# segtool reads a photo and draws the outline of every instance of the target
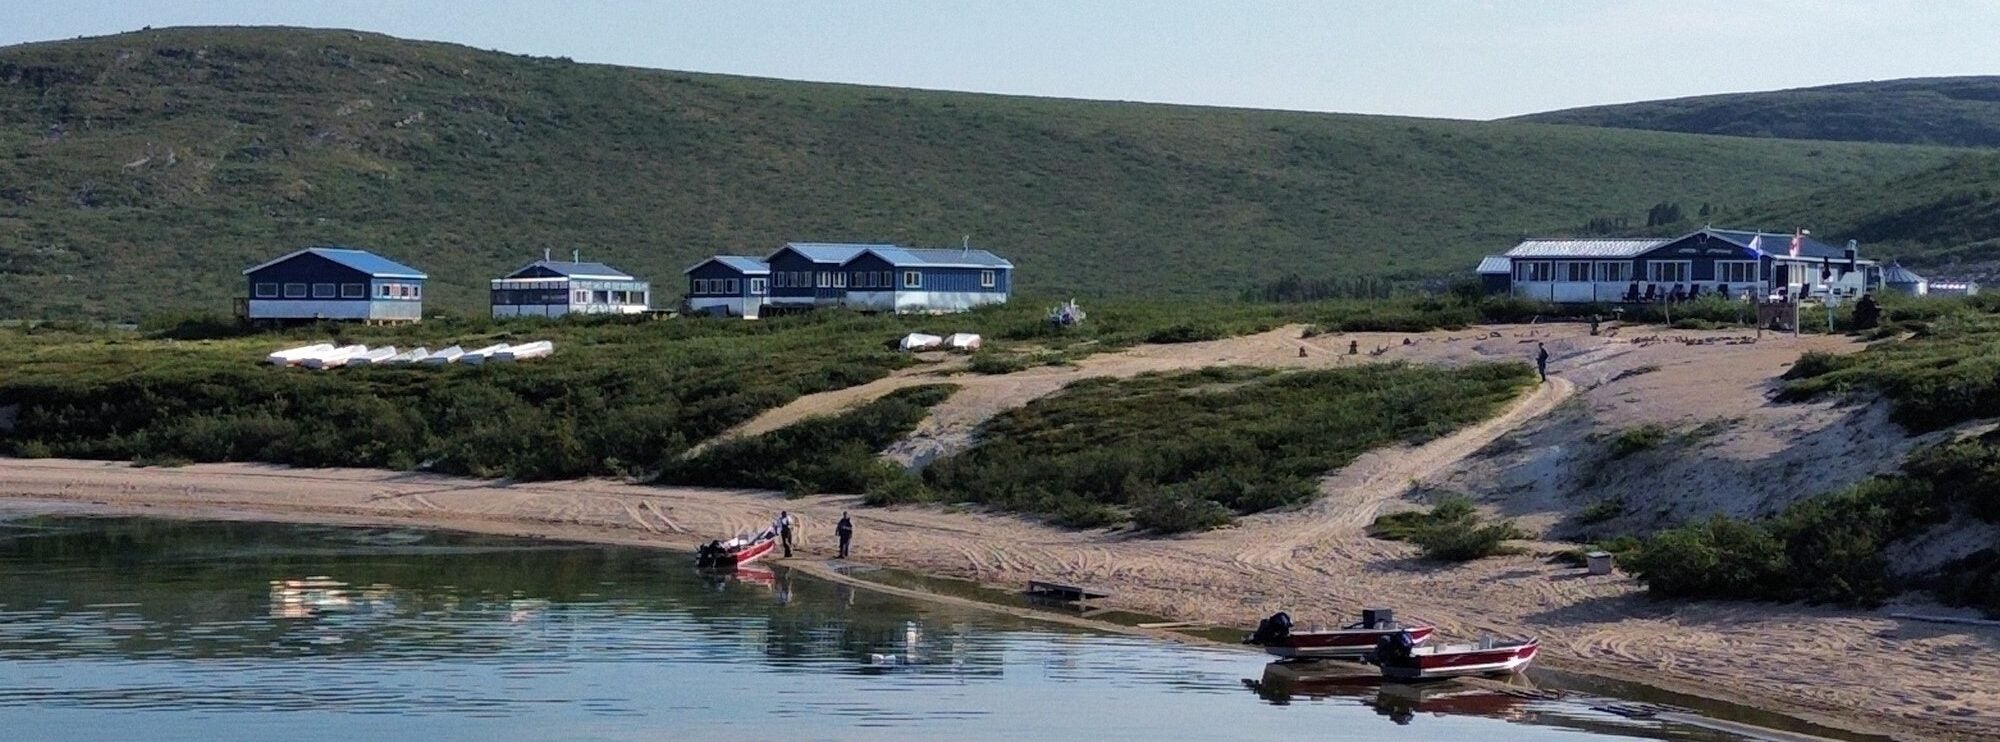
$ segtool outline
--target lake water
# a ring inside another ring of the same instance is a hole
[[[385,739],[1134,739],[1573,740],[1585,737],[1736,739],[1704,728],[1631,720],[1572,701],[1537,700],[1464,687],[1300,685],[1272,675],[1256,653],[1190,647],[879,595],[774,569],[723,580],[697,575],[679,553],[399,530],[39,516],[0,519],[0,739]]]

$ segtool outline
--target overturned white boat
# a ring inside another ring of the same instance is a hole
[[[506,363],[545,357],[551,355],[553,351],[553,342],[544,340],[515,345],[493,354],[489,360],[496,363]]]
[[[396,354],[380,363],[391,364],[406,364],[420,362],[430,354],[428,348],[422,346]]]
[[[307,358],[333,351],[337,348],[329,343],[320,343],[276,351],[266,356],[265,361],[270,364],[282,366],[297,365]]]
[[[464,351],[460,346],[454,345],[432,353],[421,359],[421,363],[429,365],[440,365],[454,363],[464,355]]]
[[[491,359],[494,354],[507,350],[511,347],[505,343],[499,343],[464,353],[458,360],[459,363],[471,365],[479,365]]]
[[[943,347],[945,339],[939,336],[921,333],[909,333],[899,343],[899,348],[904,351],[920,351],[937,349]]]
[[[983,340],[980,335],[971,333],[954,333],[946,338],[945,343],[950,349],[968,351],[980,349],[983,345]]]
[[[305,358],[301,365],[310,369],[326,369],[335,368],[345,365],[353,358],[365,354],[368,350],[366,346],[357,344],[337,348],[331,351]]]
[[[385,362],[399,354],[395,346],[382,346],[370,349],[363,353],[350,358],[345,365],[352,366],[367,366]]]

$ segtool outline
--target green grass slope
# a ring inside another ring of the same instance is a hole
[[[1561,110],[1518,117],[1511,120],[1547,123],[1749,137],[1919,144],[1970,147],[2000,147],[2000,76],[1918,78],[1749,93],[1715,95]]]
[[[67,315],[130,318],[158,308],[227,309],[243,267],[309,242],[366,246],[430,271],[432,310],[482,310],[487,279],[551,248],[617,264],[658,281],[662,302],[679,292],[679,269],[714,251],[765,253],[784,240],[886,240],[925,245],[957,244],[962,234],[1017,261],[1022,292],[1228,294],[1289,273],[1418,277],[1459,270],[1524,233],[1565,229],[1595,214],[1641,212],[1656,201],[1752,203],[1941,162],[1948,149],[1769,141],[1599,129],[1040,99],[801,83],[579,64],[335,30],[186,28],[0,48],[0,317]]]

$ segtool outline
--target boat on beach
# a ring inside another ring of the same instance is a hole
[[[453,345],[425,356],[419,362],[428,365],[443,365],[455,362],[465,353],[461,346]]]
[[[717,569],[736,568],[747,564],[769,553],[777,544],[778,535],[775,530],[768,529],[755,535],[740,535],[725,541],[713,541],[698,548],[696,563],[698,568]]]
[[[1288,659],[1333,659],[1360,660],[1375,651],[1380,640],[1394,635],[1407,634],[1414,645],[1421,645],[1430,639],[1436,627],[1426,624],[1405,625],[1396,621],[1392,610],[1381,608],[1369,608],[1362,611],[1361,621],[1337,629],[1294,631],[1289,615],[1281,612],[1261,622],[1257,631],[1244,639],[1243,643],[1260,646],[1269,654]]]
[[[266,362],[272,365],[286,366],[299,364],[306,358],[336,350],[335,346],[329,343],[320,343],[276,351],[266,356]]]
[[[351,357],[347,362],[347,366],[366,366],[385,362],[397,355],[399,351],[393,346],[380,346]]]
[[[419,347],[396,354],[381,362],[387,364],[404,364],[420,362],[428,356],[430,352],[427,347]]]
[[[506,363],[545,357],[551,355],[553,351],[553,342],[544,340],[515,345],[494,353],[489,360],[496,363]]]
[[[317,354],[304,358],[301,363],[304,368],[320,370],[340,367],[345,365],[354,358],[366,353],[369,349],[364,345],[357,344],[340,347],[333,350]]]
[[[1497,640],[1489,637],[1475,643],[1422,646],[1410,646],[1393,637],[1385,637],[1372,658],[1385,679],[1409,681],[1475,676],[1506,675],[1519,672],[1532,663],[1539,650],[1538,639],[1512,640]]]
[[[500,343],[466,352],[457,359],[458,363],[470,365],[481,365],[492,358],[496,354],[508,350],[510,346],[505,343]]]

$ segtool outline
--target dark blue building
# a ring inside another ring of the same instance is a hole
[[[1765,299],[1776,296],[1788,299],[1829,293],[1850,297],[1880,285],[1880,270],[1874,261],[1860,259],[1852,241],[1844,248],[1826,244],[1808,235],[1705,228],[1678,237],[1641,238],[1527,239],[1502,256],[1490,256],[1481,262],[1480,272],[1489,289],[1554,303],[1601,303],[1648,302],[1705,295]]]
[[[848,297],[848,274],[841,268],[846,262],[870,248],[895,248],[890,245],[835,243],[787,243],[762,261],[768,265],[770,281],[767,304],[775,308],[796,308],[845,304]]]
[[[684,271],[688,279],[688,289],[683,305],[688,313],[714,314],[755,318],[759,316],[769,292],[771,268],[765,262],[745,256],[720,255],[698,263]]]
[[[1005,303],[1011,292],[1012,263],[984,249],[922,249],[872,245],[843,264],[848,306],[873,311],[915,312],[956,312],[987,304]]]
[[[351,320],[388,323],[415,322],[421,320],[423,288],[428,276],[423,272],[364,250],[339,247],[315,247],[297,251],[243,271],[248,294],[241,314],[253,322],[277,323],[322,320]]]

